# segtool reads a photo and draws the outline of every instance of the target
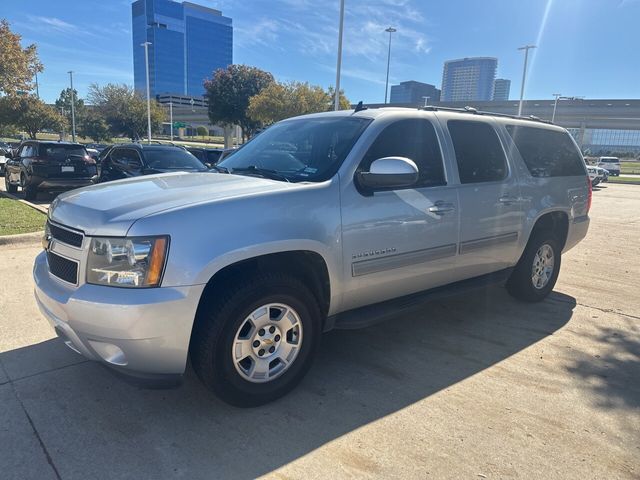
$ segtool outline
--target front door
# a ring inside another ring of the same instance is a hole
[[[522,233],[524,217],[520,192],[515,170],[509,167],[504,150],[491,121],[475,121],[450,119],[446,123],[451,139],[460,182],[459,192],[460,206],[460,240],[458,264],[464,277],[471,277],[497,271],[511,266],[517,262],[519,254],[519,240]]]
[[[344,285],[342,306],[345,310],[413,293],[450,282],[455,265],[458,236],[458,203],[456,186],[448,186],[439,141],[433,124],[426,117],[391,121],[383,128],[364,156],[358,169],[366,172],[375,159],[392,156],[406,157],[414,161],[420,173],[418,183],[410,188],[389,191],[363,192],[354,179],[342,179],[342,203]]]

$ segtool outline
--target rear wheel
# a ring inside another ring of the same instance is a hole
[[[26,175],[23,172],[21,175],[21,181],[20,183],[26,200],[31,201],[37,199],[37,190],[34,186],[27,183]]]
[[[191,342],[191,358],[194,369],[203,383],[226,402],[236,406],[247,407],[262,405],[285,395],[299,383],[309,368],[318,346],[321,333],[321,314],[314,296],[310,290],[295,277],[285,273],[264,273],[226,288],[224,292],[216,292],[199,311]]]
[[[559,242],[552,232],[542,231],[533,234],[521,258],[507,282],[507,290],[511,295],[520,300],[531,302],[542,301],[553,289],[557,280],[561,263],[561,248]]]

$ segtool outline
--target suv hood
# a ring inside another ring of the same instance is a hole
[[[295,184],[254,177],[209,172],[203,173],[191,173],[178,172],[139,177],[100,184],[71,191],[58,196],[51,205],[48,216],[54,222],[84,231],[88,235],[124,236],[135,221],[141,218],[164,210],[225,199],[233,197],[272,192],[291,188]]]

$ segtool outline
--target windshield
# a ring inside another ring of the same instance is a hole
[[[605,157],[601,158],[600,162],[605,163],[619,163],[619,159],[617,158],[610,158]]]
[[[55,159],[65,159],[71,156],[84,156],[88,155],[83,146],[77,145],[51,144],[43,144],[41,147],[41,152],[40,156],[43,157]]]
[[[144,148],[144,155],[148,169],[170,170],[174,169],[179,170],[207,170],[206,166],[190,153],[180,148]]]
[[[321,117],[298,119],[275,124],[221,162],[219,166],[229,169],[230,171],[252,167],[276,172],[291,181],[308,181],[315,182],[327,180],[334,175],[359,137],[371,120],[357,117]],[[250,174],[254,174],[255,170],[250,170]]]

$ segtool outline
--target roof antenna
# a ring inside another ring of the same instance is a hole
[[[355,113],[366,110],[369,108],[365,106],[364,106],[362,101],[359,101],[359,102],[356,107],[355,106],[354,113]]]

